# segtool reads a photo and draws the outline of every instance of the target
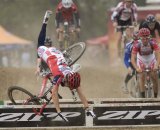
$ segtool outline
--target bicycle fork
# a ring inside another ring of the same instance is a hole
[[[151,79],[148,73],[147,72],[146,79],[145,87],[146,91],[146,96],[147,98],[151,98],[152,96],[152,88],[153,84],[151,83]]]

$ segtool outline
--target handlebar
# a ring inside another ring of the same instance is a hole
[[[143,72],[139,72],[135,71],[138,73],[145,73],[146,72],[147,73],[152,72],[156,72],[160,71],[159,67],[158,69],[154,69],[146,68],[143,70],[141,71]]]
[[[136,26],[118,26],[115,28],[119,29],[123,29],[130,28],[134,28]]]
[[[66,31],[65,30],[61,30],[58,32],[62,33],[66,33]],[[68,32],[79,32],[75,29],[70,31]]]

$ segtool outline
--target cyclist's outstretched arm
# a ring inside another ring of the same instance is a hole
[[[92,116],[94,119],[96,117],[95,113],[89,108],[89,105],[87,100],[85,96],[82,91],[81,87],[80,86],[76,89],[80,99],[83,104],[86,111],[87,116]]]
[[[46,31],[47,25],[49,18],[52,13],[52,11],[48,10],[47,10],[45,14],[43,19],[43,23],[40,31],[38,39],[38,43],[37,48],[40,46],[44,46],[44,44],[46,36]]]
[[[43,46],[44,44],[45,39],[46,35],[46,30],[47,24],[45,23],[43,23],[40,33],[39,32],[38,42],[37,49],[39,46]]]

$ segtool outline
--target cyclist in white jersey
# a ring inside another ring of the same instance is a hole
[[[141,72],[147,67],[151,68],[151,70],[158,69],[158,68],[160,64],[159,53],[160,55],[160,49],[157,43],[154,39],[150,38],[150,33],[149,29],[145,28],[141,28],[139,31],[139,36],[140,40],[136,41],[133,46],[131,60],[131,62],[133,66],[136,70],[136,71],[140,73],[139,75],[140,77],[140,87],[141,97],[144,98],[145,96],[144,76],[143,72],[142,74]],[[158,76],[154,70],[152,73],[151,71],[151,76],[153,80],[153,83],[154,97],[157,97],[158,91]]]
[[[62,52],[58,50],[58,49],[54,47],[48,46],[45,39],[46,35],[46,26],[48,20],[50,15],[45,15],[44,20],[42,27],[42,29],[39,36],[39,41],[37,46],[38,50],[38,55],[37,64],[41,63],[41,61],[45,62],[48,66],[53,76],[53,83],[54,83],[52,91],[52,99],[58,115],[59,116],[66,121],[68,121],[68,119],[64,117],[61,111],[59,103],[58,90],[60,85],[66,86],[67,87],[71,90],[76,89],[77,93],[78,93],[79,97],[83,104],[86,111],[86,114],[92,116],[93,118],[96,117],[94,113],[89,107],[88,101],[82,91],[82,88],[80,87],[81,79],[80,74],[77,72],[73,72],[71,68],[71,67],[68,66]],[[39,69],[36,70],[39,71]],[[47,11],[46,14],[48,13]],[[37,66],[39,66],[38,64]],[[44,26],[45,24],[45,27]]]
[[[113,26],[116,28],[118,36],[117,40],[118,54],[120,56],[121,49],[120,45],[122,40],[122,36],[125,29],[125,28],[117,28],[117,26],[122,26],[120,27],[127,26],[135,26],[137,23],[137,6],[134,2],[133,0],[124,0],[121,2],[119,2],[117,6],[113,12],[111,16],[111,21],[113,22]],[[131,36],[132,32],[133,34],[134,29],[132,28],[126,28],[126,29],[127,36]]]

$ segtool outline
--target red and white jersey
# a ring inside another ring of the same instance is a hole
[[[56,10],[56,14],[60,12],[61,12],[62,18],[64,21],[68,21],[69,22],[74,19],[74,15],[73,14],[78,12],[78,8],[77,8],[76,4],[73,3],[69,9],[64,8],[62,4],[62,2],[60,2],[57,7]],[[58,22],[60,20],[59,18]]]
[[[157,40],[151,39],[149,40],[147,45],[144,45],[141,40],[138,40],[134,43],[132,53],[137,54],[137,53],[142,56],[148,56],[153,54],[153,50],[154,51],[160,50],[159,46],[156,41]]]
[[[127,8],[124,2],[120,2],[115,9],[111,17],[111,20],[114,21],[114,19],[118,16],[119,16],[119,20],[126,21],[130,19],[132,19],[132,21],[137,21],[137,6],[134,2],[131,7],[132,8]]]
[[[147,45],[143,45],[142,41],[140,40],[136,41],[136,42],[133,46],[132,53],[137,55],[137,65],[142,68],[144,68],[144,66],[148,66],[152,68],[153,68],[154,64],[156,63],[156,59],[154,51],[159,51],[160,49],[156,41],[152,39],[150,40],[149,41]]]
[[[42,58],[46,63],[49,57],[52,57],[54,58],[58,61],[56,62],[64,61],[65,63],[65,58],[64,58],[62,53],[56,48],[54,47],[50,47],[48,48],[44,46],[40,46],[38,49],[38,54],[40,58]]]
[[[38,54],[40,58],[46,62],[49,67],[51,71],[54,76],[58,75],[62,75],[64,76],[68,73],[72,72],[72,69],[71,68],[67,66],[66,61],[62,53],[57,48],[53,47],[48,48],[44,46],[40,46],[38,49]]]

